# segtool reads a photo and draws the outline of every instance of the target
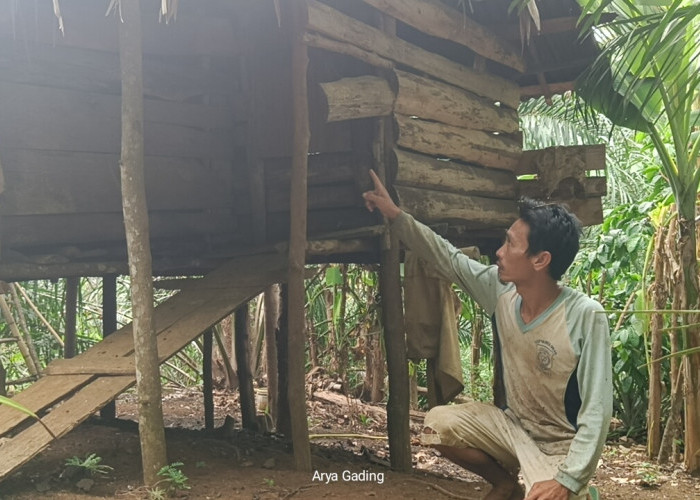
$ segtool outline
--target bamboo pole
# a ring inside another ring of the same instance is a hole
[[[27,346],[18,327],[4,294],[0,294],[0,308],[10,331],[17,343],[21,354],[24,360],[30,374],[34,376],[38,375],[38,369],[34,364]]]
[[[37,316],[40,320],[47,328],[59,345],[63,348],[64,344],[63,340],[59,334],[55,330],[33,302],[28,295],[21,285],[15,284],[20,293],[32,310]]]
[[[308,99],[307,86],[308,50],[302,39],[306,14],[305,3],[295,2],[290,7],[292,34],[292,121],[293,125],[292,162],[290,189],[290,228],[288,294],[288,353],[289,357],[288,372],[289,385],[288,389],[292,439],[296,470],[311,471],[311,456],[305,402],[305,313],[304,267],[305,263],[307,223],[307,187],[308,155],[310,139]]]
[[[30,331],[28,327],[22,306],[16,287],[14,283],[10,283],[9,288],[14,306],[17,311],[19,324],[33,362],[38,371],[41,372],[41,364],[36,351],[33,340],[32,340]]]
[[[140,0],[120,0],[122,18],[119,24],[119,38],[122,92],[122,123],[120,168],[121,172],[122,200],[131,284],[133,316],[133,329],[139,416],[139,429],[144,484],[150,487],[159,481],[158,471],[167,464],[167,458],[163,417],[158,353],[154,324],[154,311],[151,251],[149,237],[149,224],[144,175],[143,95],[142,40]]]

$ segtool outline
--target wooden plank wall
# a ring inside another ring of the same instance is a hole
[[[308,11],[306,43],[325,51],[346,55],[365,63],[368,68],[362,75],[374,75],[375,68],[394,68],[394,80],[389,82],[396,96],[392,104],[396,138],[394,173],[390,171],[390,178],[402,206],[425,222],[447,222],[467,228],[503,227],[515,218],[516,177],[514,172],[522,152],[517,113],[519,90],[516,83],[489,73],[485,68],[485,58],[515,69],[522,69],[523,63],[518,53],[502,43],[498,38],[446,6],[414,0],[365,0],[350,5],[346,2],[306,0]],[[375,27],[381,14],[393,17],[397,20],[397,36],[388,35]],[[328,94],[336,91],[340,101],[343,82],[336,87],[325,89]],[[361,75],[344,73],[336,79],[351,77]],[[359,171],[361,185],[368,176]],[[455,43],[459,45],[459,57],[455,57]]]
[[[58,33],[51,5],[39,6],[32,2],[14,2],[14,9],[5,2],[0,3],[0,152],[5,179],[5,191],[0,199],[1,238],[5,259],[19,253],[19,257],[33,259],[34,247],[41,246],[36,252],[57,254],[66,259],[86,257],[88,251],[100,250],[102,259],[124,255],[118,162],[120,147],[120,80],[116,17],[105,17],[105,3],[86,0],[62,0],[65,35]],[[178,21],[169,25],[158,22],[156,10],[144,5],[145,164],[154,254],[189,255],[190,247],[248,240],[249,230],[244,212],[250,210],[242,194],[248,192],[236,179],[245,174],[247,132],[244,77],[235,16],[227,12],[181,5]]]

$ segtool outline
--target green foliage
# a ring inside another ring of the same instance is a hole
[[[88,455],[83,459],[76,456],[72,457],[65,462],[66,466],[78,467],[83,469],[92,476],[100,474],[105,475],[114,469],[110,466],[102,464],[102,458],[93,453]]]
[[[165,483],[167,492],[173,492],[187,490],[191,489],[188,483],[188,477],[181,471],[181,467],[185,464],[181,462],[175,462],[161,468],[158,472],[157,475],[165,478],[158,483]]]

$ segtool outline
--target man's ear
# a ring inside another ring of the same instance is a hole
[[[533,257],[533,260],[532,260],[534,268],[538,271],[543,270],[547,268],[551,262],[551,253],[548,251],[541,251]]]

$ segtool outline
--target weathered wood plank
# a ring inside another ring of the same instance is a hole
[[[369,51],[350,44],[335,40],[317,33],[307,31],[304,35],[304,42],[310,47],[317,48],[332,52],[348,55],[378,68],[393,69],[394,63],[390,60],[379,56]]]
[[[393,108],[395,96],[388,83],[385,79],[368,75],[366,76],[344,78],[333,82],[320,83],[320,87],[325,100],[323,105],[326,122],[330,122],[391,115]]]
[[[500,102],[511,108],[516,109],[520,100],[519,89],[516,84],[508,80],[490,74],[480,73],[437,54],[432,53],[394,36],[386,34],[315,0],[305,0],[308,8],[307,29],[318,32],[326,36],[349,43],[376,54],[381,57],[406,65],[481,96]]]
[[[123,376],[119,377],[101,377],[82,388],[58,407],[43,417],[43,421],[57,437],[63,436],[108,402],[115,396],[127,389],[136,379],[132,376]],[[28,461],[35,455],[47,447],[53,438],[40,424],[35,423],[4,443],[2,447],[3,459],[0,463],[0,479],[4,477]]]
[[[532,174],[552,169],[559,169],[566,165],[570,168],[575,168],[581,171],[599,170],[603,171],[605,167],[605,146],[601,144],[599,145],[577,146],[559,146],[536,150],[523,151],[522,156],[515,170],[516,175]]]
[[[394,186],[399,198],[400,206],[420,220],[427,223],[440,222],[458,222],[468,228],[479,229],[493,227],[508,227],[517,217],[517,211],[516,202],[512,200],[500,200],[474,196],[469,196],[403,186]]]
[[[427,34],[464,45],[481,56],[517,70],[522,73],[526,68],[525,61],[514,47],[493,33],[487,28],[479,24],[464,14],[439,2],[411,0],[362,0],[366,3]]]
[[[426,156],[412,153],[399,149],[393,149],[398,163],[397,175],[393,185],[397,185],[457,193],[458,194],[482,196],[512,200],[516,198],[516,177],[510,172],[492,169],[481,168],[450,161],[437,160]]]
[[[42,384],[38,385],[34,384],[25,390],[16,395],[11,399],[37,414],[60,400],[66,395],[87,383],[93,377],[85,375],[76,375],[71,377],[51,378],[42,379]],[[0,405],[0,437],[22,422],[30,418],[25,414],[5,405]]]
[[[579,186],[562,186],[557,194],[557,199],[564,200],[573,198],[577,195],[581,195],[586,198],[597,197],[601,197],[607,195],[607,182],[605,177],[586,177],[580,186],[584,192],[580,193],[574,192]],[[541,199],[548,196],[547,187],[543,185],[537,179],[533,180],[518,180],[517,185],[517,190],[520,195],[536,199]],[[571,187],[571,191],[566,191],[566,187]]]
[[[321,154],[309,156],[309,162],[307,180],[309,186],[316,186],[326,184],[348,183],[354,180],[356,171],[368,171],[372,165],[369,157],[358,154],[338,153],[340,154]],[[264,168],[265,172],[265,184],[268,189],[280,189],[289,184],[291,172],[291,158],[271,158],[265,160]]]
[[[86,244],[97,244],[125,240],[122,213],[104,213],[14,216],[4,216],[0,236],[0,240],[6,248],[37,245],[59,245],[70,246]],[[227,210],[217,211],[200,210],[176,212],[172,211],[150,212],[150,233],[152,239],[163,238],[178,238],[182,240],[189,238],[202,238],[225,234],[233,234],[239,227],[236,218]],[[240,235],[236,238],[245,238],[246,235]]]
[[[513,171],[517,166],[522,152],[520,144],[506,136],[489,134],[482,131],[465,129],[439,123],[416,119],[397,114],[396,117],[399,133],[397,144],[406,148],[428,154],[457,159],[487,167]]]
[[[0,107],[3,111],[3,118],[0,122],[0,135],[3,139],[3,145],[10,144],[13,148],[93,152],[118,154],[120,142],[120,118],[121,100],[119,96],[0,82]],[[156,156],[173,156],[233,159],[237,137],[244,139],[232,117],[211,107],[151,100],[144,103],[145,109],[144,129],[146,154]]]
[[[433,120],[463,128],[508,133],[516,133],[519,129],[519,124],[517,112],[508,108],[496,106],[490,101],[451,85],[403,71],[397,70],[399,89],[394,110],[398,113],[409,116],[415,116],[428,120]]]
[[[62,46],[35,44],[0,43],[0,80],[10,83],[35,85],[115,95],[121,95],[121,86],[118,54]],[[226,71],[203,71],[200,58],[182,56],[175,61],[162,57],[145,55],[144,60],[144,98],[182,102],[198,102],[205,93],[228,96],[227,102],[234,107],[234,116],[241,116],[244,108],[243,94],[239,92],[238,80],[240,76],[235,65],[236,58],[217,59],[218,64],[225,66]],[[211,115],[216,120],[217,109],[213,109]]]
[[[354,183],[344,183],[346,184],[332,185],[308,186],[308,199],[307,206],[309,210],[318,210],[328,208],[336,208],[360,206],[362,203],[361,194]],[[280,212],[289,211],[290,192],[289,187],[283,188],[274,188],[268,188],[266,193],[267,213]]]
[[[50,151],[2,148],[3,168],[8,189],[0,206],[0,215],[24,215],[117,212],[121,212],[121,206],[118,155],[81,152]],[[172,158],[148,155],[145,159],[145,173],[148,202],[150,210],[163,210],[232,209],[231,193],[233,182],[231,165],[225,162],[209,162],[194,158]]]

